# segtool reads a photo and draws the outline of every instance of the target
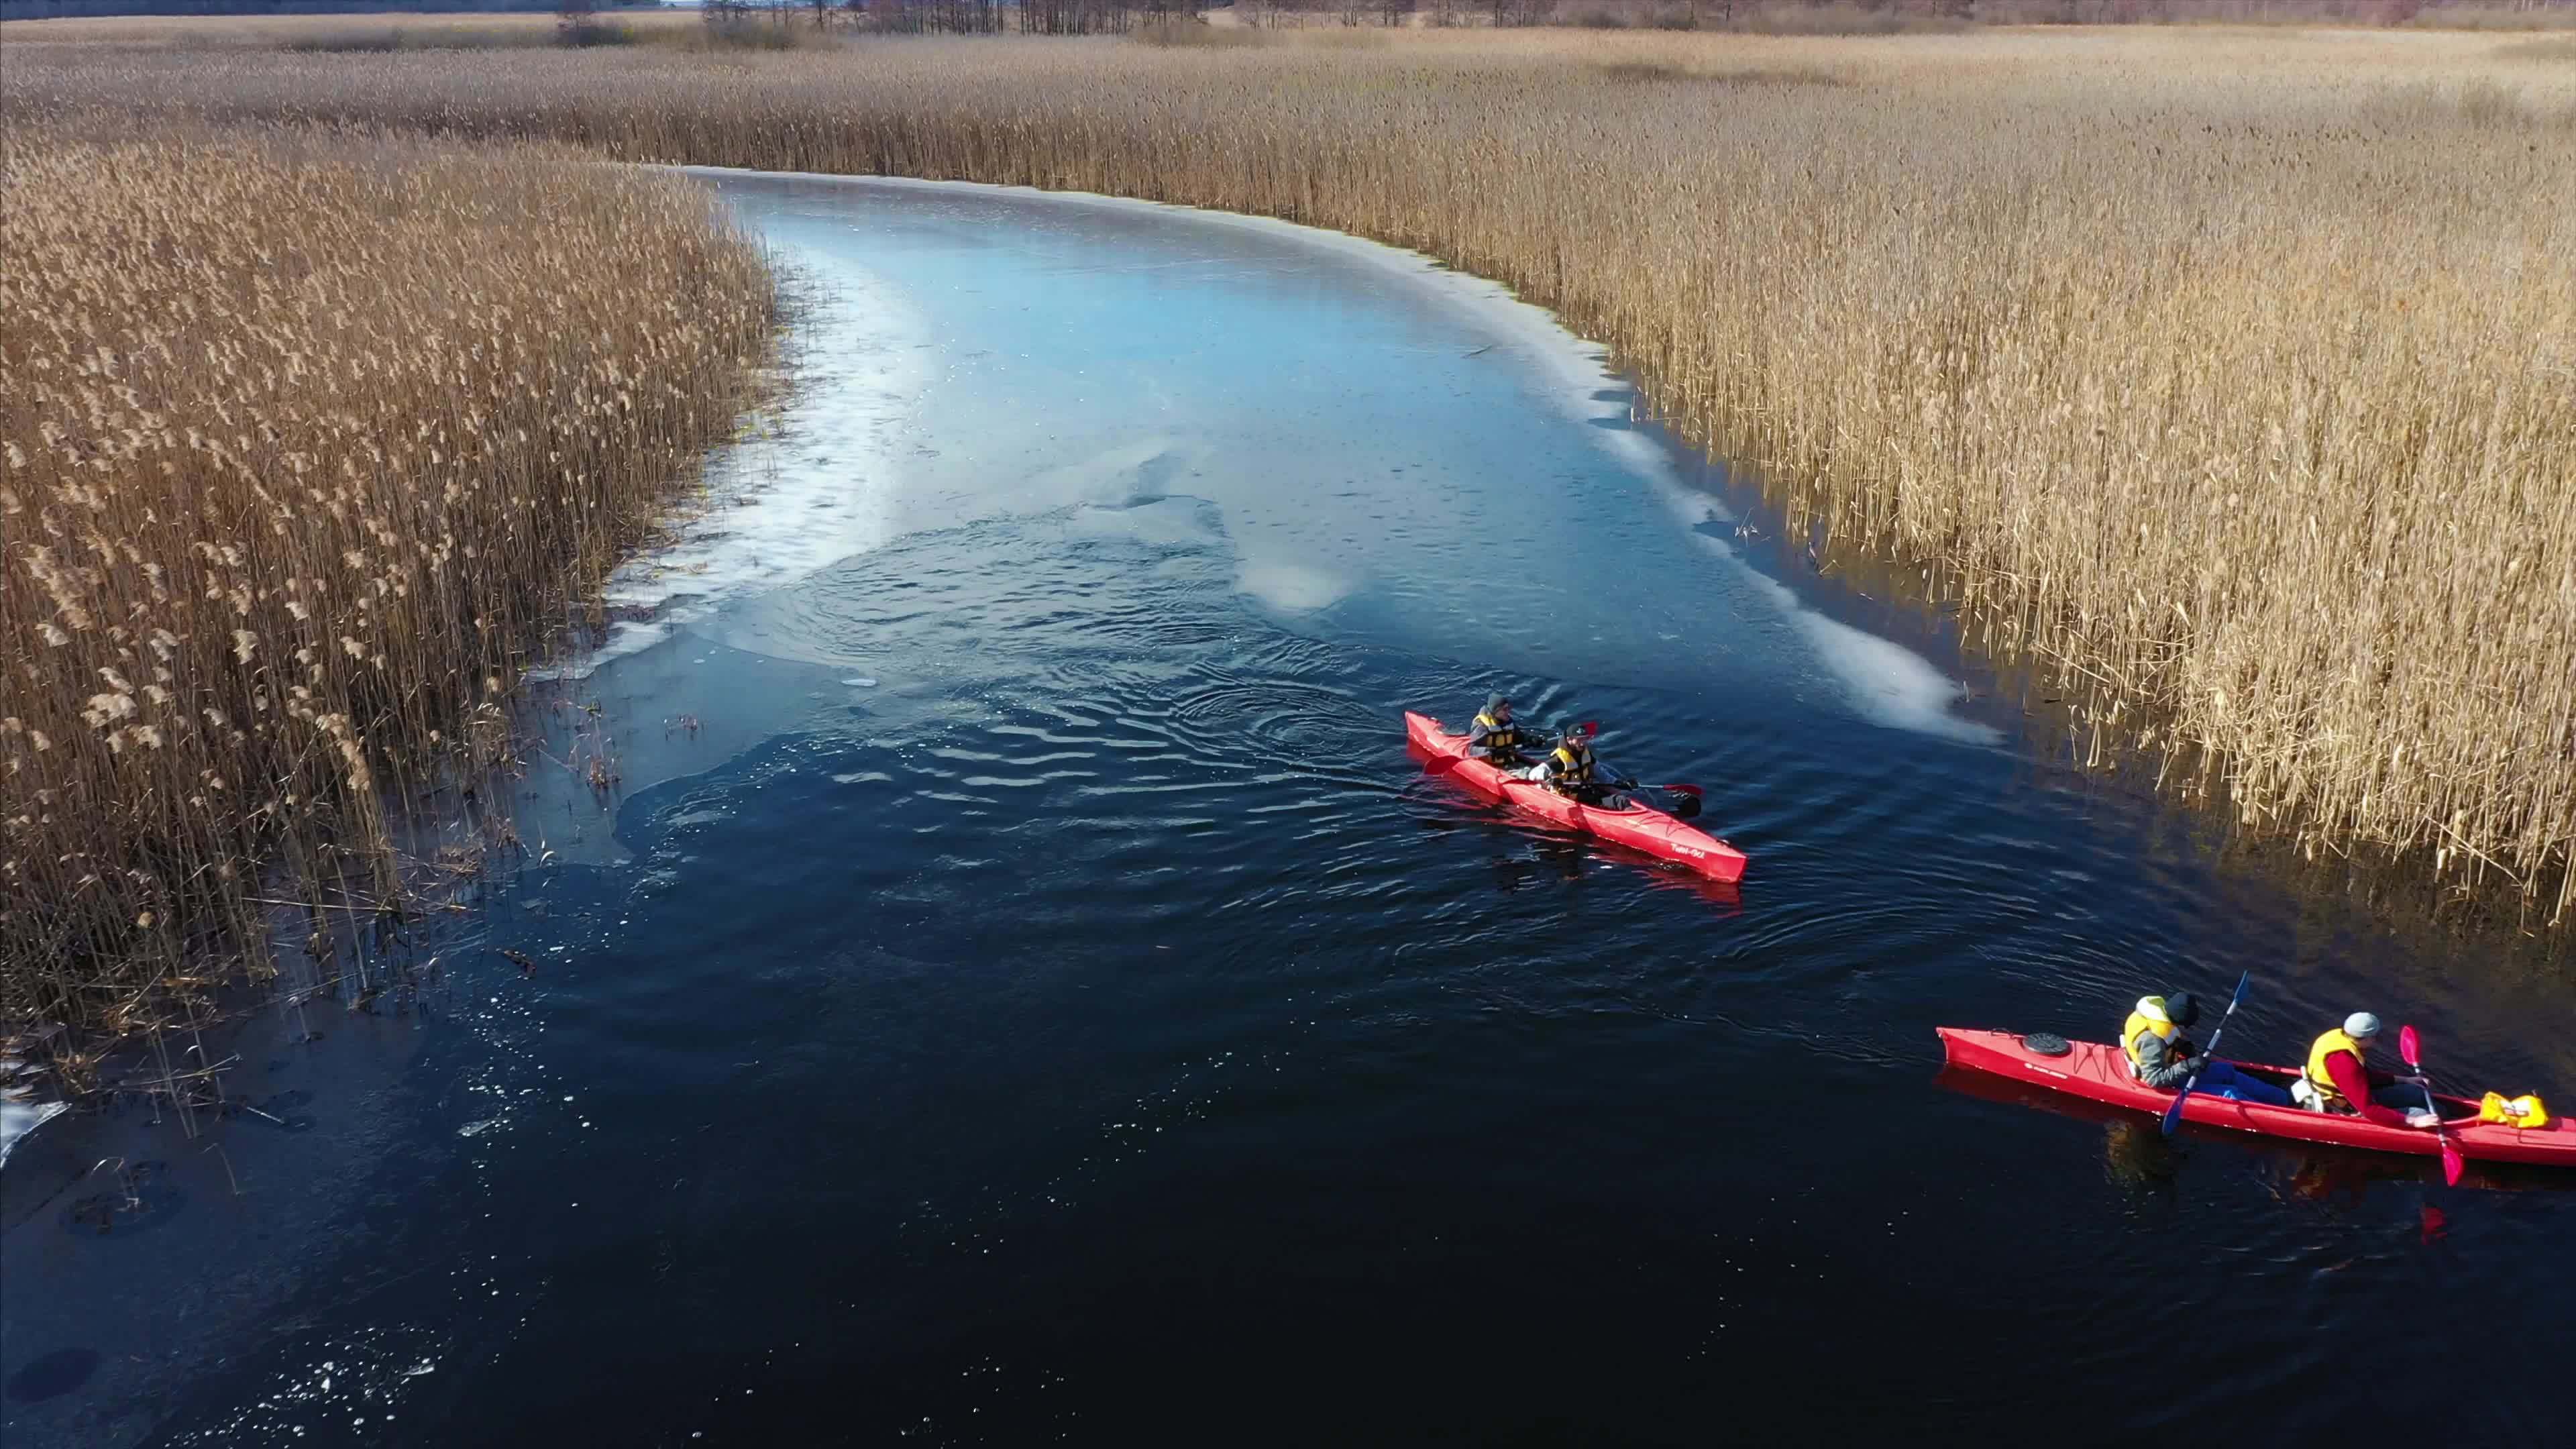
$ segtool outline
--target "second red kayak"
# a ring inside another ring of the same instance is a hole
[[[1638,850],[1689,869],[1709,879],[1730,884],[1741,880],[1748,859],[1731,845],[1629,798],[1625,808],[1611,809],[1580,804],[1542,786],[1513,778],[1490,764],[1466,755],[1466,737],[1448,732],[1438,719],[1408,711],[1405,716],[1410,744],[1425,756],[1429,768],[1550,824]]]
[[[2119,1048],[2095,1042],[2047,1043],[2048,1050],[2035,1050],[2020,1036],[2006,1032],[1939,1027],[1947,1064],[2163,1116],[2174,1094],[2143,1085],[2130,1076]],[[2422,1156],[2438,1155],[2441,1141],[2430,1131],[2379,1125],[2358,1117],[2232,1100],[2206,1091],[2194,1093],[2183,1105],[2187,1122],[2263,1135]],[[2467,1160],[2576,1167],[2576,1129],[2557,1119],[2540,1130],[2480,1122],[2477,1102],[2445,1096],[2437,1097],[2453,1143]],[[2237,1063],[2240,1070],[2281,1084],[2296,1074],[2288,1069]]]

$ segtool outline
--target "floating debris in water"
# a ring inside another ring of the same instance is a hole
[[[853,677],[840,681],[847,686],[857,688],[872,688],[877,686],[877,680],[869,677]]]

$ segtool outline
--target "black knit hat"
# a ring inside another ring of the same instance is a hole
[[[1509,707],[1511,703],[1510,699],[1504,694],[1498,692],[1490,695],[1486,708],[1486,713],[1491,714],[1497,710]]]
[[[2185,1027],[2191,1026],[2198,1020],[2199,1010],[2196,1001],[2188,991],[2173,993],[2166,998],[2166,1012],[2168,1020],[2176,1026]]]

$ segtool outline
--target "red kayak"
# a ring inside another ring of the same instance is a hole
[[[1490,764],[1466,755],[1466,736],[1449,733],[1437,719],[1408,711],[1405,716],[1410,744],[1425,757],[1430,768],[1557,827],[1585,833],[1678,864],[1712,880],[1730,884],[1740,880],[1748,859],[1732,846],[1630,798],[1624,809],[1593,807],[1562,797],[1550,789],[1511,777]]]
[[[2049,1055],[2032,1049],[2013,1033],[1938,1027],[1948,1064],[2163,1116],[2174,1095],[2134,1081],[2117,1046],[2070,1041],[2065,1055]],[[2241,1102],[2203,1091],[2193,1093],[2182,1108],[2185,1121],[2261,1135],[2423,1156],[2439,1155],[2439,1144],[2434,1131],[2378,1125],[2354,1116]],[[2470,1160],[2576,1167],[2576,1128],[2556,1117],[2539,1130],[2479,1122],[2477,1102],[2445,1096],[2437,1098],[2451,1142]],[[2235,1063],[2239,1070],[2284,1087],[2298,1073],[2292,1069]]]

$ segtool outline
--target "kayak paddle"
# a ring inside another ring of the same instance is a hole
[[[1644,784],[1631,780],[1612,782],[1619,788],[1629,790],[1654,790],[1667,792],[1697,800],[1703,799],[1705,792],[1699,785],[1687,783],[1672,783]],[[1597,737],[1599,726],[1597,720],[1585,720],[1578,726],[1588,740]]]
[[[2181,1120],[2184,1104],[2197,1085],[2201,1072],[2201,1067],[2195,1067],[2178,1092],[2162,1118],[2161,1135],[2170,1138]],[[2203,1065],[2210,1061],[2228,1020],[2245,996],[2250,979],[2250,972],[2240,973],[2240,980],[2200,1059]]]
[[[2464,1168],[2464,1159],[2441,1124],[2439,1105],[2420,1064],[2420,1040],[2416,1031],[2410,1024],[2401,1027],[2399,1041],[2400,1055],[2416,1076],[2412,1079],[2424,1089],[2428,1108],[2434,1116],[2434,1127],[2439,1143],[2443,1175],[2447,1185],[2457,1186]]]

